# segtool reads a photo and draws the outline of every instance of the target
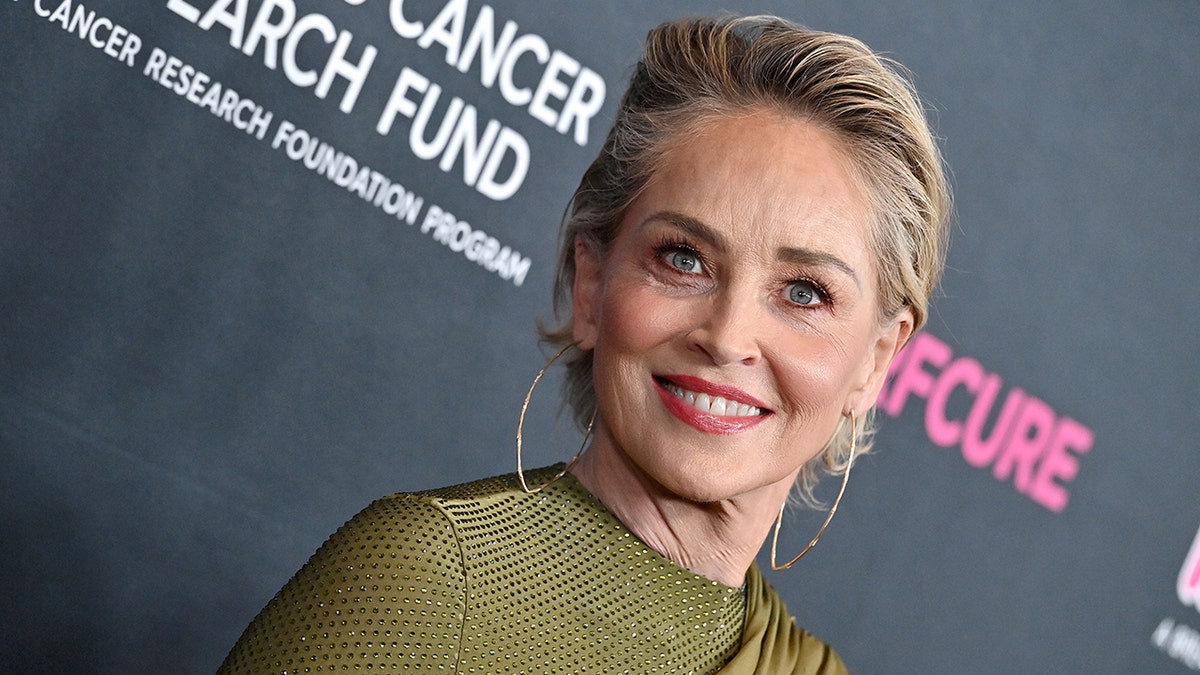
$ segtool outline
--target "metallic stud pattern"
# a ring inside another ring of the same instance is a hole
[[[334,534],[255,619],[224,663],[222,672],[279,674],[345,672],[450,673],[712,673],[738,651],[745,618],[745,594],[684,570],[643,544],[569,475],[536,494],[524,494],[513,475],[423,493],[397,495],[375,502]],[[544,481],[557,471],[553,467],[529,473]]]

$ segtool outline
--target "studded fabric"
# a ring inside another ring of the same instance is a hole
[[[221,673],[318,673],[341,672],[420,673],[713,673],[738,650],[746,614],[745,594],[689,572],[644,545],[569,474],[535,496],[524,493],[511,475],[428,492],[396,495],[375,502],[336,532],[253,621],[222,665]],[[553,467],[526,474],[536,484],[546,481],[557,469]]]

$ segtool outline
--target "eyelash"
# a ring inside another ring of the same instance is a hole
[[[667,256],[671,254],[683,252],[693,255],[704,269],[711,269],[711,263],[693,246],[685,241],[672,238],[665,237],[653,248],[655,261],[672,273],[686,277],[695,276],[677,268],[669,262]],[[833,307],[836,303],[836,297],[825,285],[815,279],[805,276],[801,276],[785,280],[783,284],[785,288],[797,283],[805,283],[811,285],[815,291],[820,301],[818,305],[807,307]],[[799,307],[806,307],[803,305],[795,305]]]
[[[691,276],[676,267],[669,262],[667,256],[674,253],[687,253],[693,255],[703,268],[709,269],[710,265],[697,249],[686,242],[673,239],[667,239],[665,238],[654,247],[654,259],[667,267],[670,271],[681,274]]]
[[[803,283],[811,285],[820,301],[819,306],[833,306],[835,303],[832,293],[821,283],[813,279],[806,277],[799,277],[801,278],[791,279],[785,283],[785,288],[797,283]]]

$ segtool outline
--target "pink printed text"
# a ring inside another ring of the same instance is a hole
[[[1177,585],[1177,591],[1179,599],[1185,606],[1193,606],[1200,612],[1200,531],[1198,531],[1179,574]]]
[[[1090,451],[1095,437],[1089,428],[1066,416],[1058,415],[1048,404],[1016,387],[1010,387],[1001,401],[1002,377],[985,369],[976,359],[964,356],[956,357],[946,343],[928,333],[920,333],[896,356],[877,402],[879,411],[898,418],[911,396],[925,399],[925,428],[930,440],[940,447],[957,447],[967,463],[976,468],[990,468],[996,480],[1011,481],[1018,491],[1052,512],[1062,512],[1069,500],[1069,484],[1078,474],[1080,456]]]

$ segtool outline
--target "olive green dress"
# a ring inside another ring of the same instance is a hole
[[[536,495],[525,494],[512,475],[427,492],[395,495],[375,502],[337,531],[267,605],[245,631],[221,667],[220,673],[396,672],[401,673],[821,673],[845,673],[841,660],[826,644],[797,629],[782,602],[753,566],[744,589],[730,588],[685,570],[643,544],[569,474]],[[539,485],[557,472],[554,466],[526,476]]]

